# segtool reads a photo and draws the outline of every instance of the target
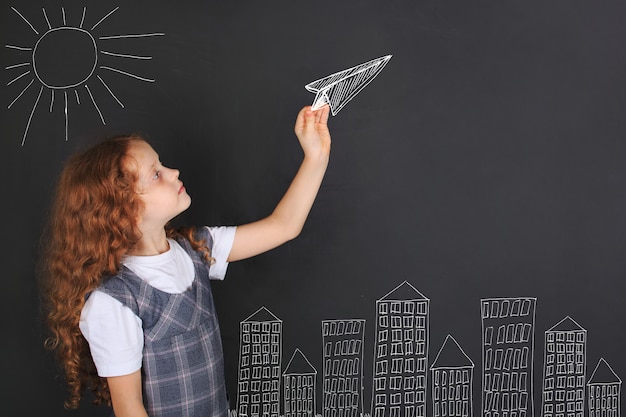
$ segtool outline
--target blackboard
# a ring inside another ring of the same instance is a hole
[[[298,110],[315,97],[303,87],[311,81],[381,56],[394,55],[382,72],[330,122],[333,144],[329,169],[302,236],[268,253],[230,265],[226,280],[213,285],[222,331],[231,408],[237,409],[242,339],[246,322],[278,323],[280,362],[279,415],[286,415],[283,379],[291,375],[315,376],[314,414],[334,415],[342,392],[332,362],[352,365],[353,412],[376,415],[375,404],[385,401],[384,415],[410,415],[391,410],[394,402],[414,401],[413,415],[443,416],[443,378],[455,366],[456,391],[469,386],[469,408],[460,404],[461,415],[514,417],[564,414],[589,417],[589,392],[606,383],[619,400],[626,367],[625,257],[626,223],[626,3],[619,1],[564,0],[286,1],[138,1],[119,3],[31,1],[3,5],[1,15],[4,69],[1,156],[4,175],[4,276],[1,281],[2,309],[3,415],[108,415],[108,410],[91,406],[88,397],[77,412],[64,411],[65,388],[51,354],[45,351],[35,275],[39,241],[57,174],[69,155],[111,134],[136,132],[146,135],[167,165],[179,168],[194,203],[178,220],[184,224],[235,225],[267,216],[288,186],[302,157],[292,128]],[[414,341],[412,349],[422,349],[420,389],[397,390],[380,358],[403,357],[396,342]],[[403,314],[414,317],[413,334],[394,339],[392,326],[406,331]],[[500,342],[499,383],[491,379]],[[32,72],[35,58],[40,72],[52,71],[59,79]],[[575,392],[569,400],[557,399],[565,389]],[[48,30],[64,27],[53,40]],[[547,370],[550,354],[555,368]]]

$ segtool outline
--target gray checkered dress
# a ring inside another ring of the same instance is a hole
[[[187,239],[179,239],[179,243],[192,258],[196,275],[192,285],[187,291],[179,294],[172,294],[161,291],[147,284],[124,266],[118,275],[105,280],[100,289],[118,300],[131,309],[143,321],[144,343],[142,370],[143,384],[143,397],[147,412],[151,417],[180,416],[228,417],[228,405],[225,387],[223,355],[220,333],[209,281],[209,266],[198,252],[194,251]],[[197,230],[199,238],[206,239],[208,247],[212,247],[211,235],[205,227]]]

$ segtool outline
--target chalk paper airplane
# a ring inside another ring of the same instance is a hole
[[[379,74],[393,55],[387,55],[359,65],[333,74],[305,85],[306,90],[317,94],[312,105],[313,110],[317,110],[327,104],[329,104],[333,117],[353,98],[375,78]]]

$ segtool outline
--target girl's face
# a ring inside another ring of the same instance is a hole
[[[131,141],[128,154],[136,163],[137,182],[136,186],[137,192],[143,201],[145,206],[141,216],[140,224],[142,229],[155,227],[160,228],[164,227],[167,222],[188,208],[191,203],[191,199],[179,178],[179,170],[165,167],[161,164],[158,154],[148,143],[139,140]]]

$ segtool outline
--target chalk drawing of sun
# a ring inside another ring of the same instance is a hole
[[[33,116],[38,105],[49,95],[51,113],[55,104],[55,96],[61,96],[65,118],[65,139],[68,140],[68,101],[74,101],[78,104],[87,102],[97,111],[103,124],[107,124],[90,85],[100,83],[123,109],[124,105],[105,81],[106,74],[117,73],[140,81],[152,83],[154,79],[148,78],[108,65],[101,65],[102,56],[118,58],[123,69],[125,60],[151,60],[152,56],[119,53],[120,40],[131,38],[139,38],[163,36],[163,33],[122,34],[103,36],[94,36],[94,30],[120,8],[116,7],[93,24],[87,24],[87,7],[83,8],[79,24],[70,24],[66,16],[65,8],[61,8],[60,16],[51,19],[43,7],[42,11],[46,26],[39,30],[21,13],[15,7],[10,8],[21,18],[36,35],[37,41],[32,45],[4,45],[8,49],[18,51],[20,56],[29,55],[29,59],[20,58],[20,62],[8,66],[4,69],[10,72],[10,80],[7,85],[25,85],[8,106],[8,110],[32,87],[39,90],[26,124],[21,144],[24,145]],[[54,25],[50,21],[59,23]]]

